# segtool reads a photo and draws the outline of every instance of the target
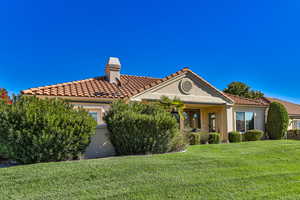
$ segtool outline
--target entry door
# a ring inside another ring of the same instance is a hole
[[[209,132],[216,132],[216,113],[208,113],[208,120],[209,124],[208,122],[209,126]]]

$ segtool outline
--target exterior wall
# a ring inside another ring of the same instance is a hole
[[[265,131],[265,121],[266,117],[265,113],[266,109],[265,107],[261,107],[247,106],[233,106],[233,129],[236,130],[236,112],[254,112],[255,116],[254,121],[254,128],[260,130]]]
[[[109,104],[105,104],[89,103],[73,103],[75,102],[71,103],[72,104],[76,107],[81,107],[85,109],[89,112],[97,112],[98,114],[98,118],[97,122],[99,126],[100,125],[104,124],[103,118],[105,113],[106,112],[110,109],[110,105]]]
[[[148,91],[143,92],[132,98],[131,100],[139,101],[146,100],[159,100],[161,96],[165,95],[170,98],[179,97],[182,101],[187,102],[201,104],[201,103],[208,104],[226,104],[228,100],[224,98],[224,97],[213,90],[204,83],[202,82],[193,75],[188,73],[177,77],[155,87]],[[189,94],[185,94],[181,91],[180,87],[180,83],[183,78],[188,79],[192,82],[193,86]]]
[[[96,134],[92,137],[91,142],[87,148],[84,154],[84,158],[89,158],[87,159],[95,158],[106,157],[115,155],[115,151],[113,146],[110,142],[107,136],[108,132],[108,131],[105,125],[101,125],[96,128]]]

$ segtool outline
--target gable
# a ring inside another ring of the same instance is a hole
[[[192,103],[215,104],[229,104],[233,103],[218,91],[211,86],[206,82],[192,72],[188,71],[188,72],[184,73],[158,85],[136,95],[131,98],[131,100],[139,100],[137,101],[146,100],[158,100],[164,95],[170,98],[178,97],[183,101],[187,103]],[[189,89],[188,91],[184,89]]]

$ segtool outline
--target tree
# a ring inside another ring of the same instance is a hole
[[[180,99],[175,97],[174,99],[170,99],[170,98],[166,96],[162,96],[160,99],[159,104],[167,111],[173,113],[178,113],[180,117],[181,118],[183,119],[184,118],[183,113],[184,108],[184,104]]]
[[[0,88],[0,103],[3,102],[7,104],[11,104],[12,103],[8,95],[8,91],[7,93],[6,89],[2,88]]]
[[[249,86],[244,83],[240,82],[231,82],[224,90],[224,92],[235,95],[242,97],[249,98],[254,98],[252,99],[259,98],[260,98],[264,96],[264,94],[260,91],[251,90]]]
[[[285,134],[287,130],[289,122],[289,118],[288,113],[285,107],[281,104],[277,102],[272,102],[270,105],[268,113],[267,122],[266,127],[268,135],[270,139],[282,139]]]

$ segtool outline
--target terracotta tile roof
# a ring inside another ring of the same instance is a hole
[[[283,104],[287,110],[289,115],[300,115],[300,105],[298,104],[293,103],[279,99],[275,98],[271,98],[267,97],[266,99],[270,102],[277,102]]]
[[[121,75],[119,84],[114,83],[110,83],[106,81],[104,76],[77,81],[69,82],[60,84],[45,86],[43,87],[33,88],[21,91],[22,94],[31,95],[55,96],[78,97],[103,98],[125,98],[133,95],[144,88],[161,80],[156,78],[146,77],[133,76],[129,75]]]
[[[70,82],[59,84],[40,87],[36,88],[32,88],[25,90],[21,91],[22,94],[29,95],[57,96],[72,97],[78,97],[101,98],[107,98],[111,99],[118,98],[127,98],[137,94],[143,91],[168,80],[174,77],[182,74],[190,70],[188,68],[184,68],[164,78],[158,78],[146,77],[127,75],[121,75],[120,80],[118,84],[114,83],[109,83],[105,78],[105,76],[94,78],[77,81]]]
[[[175,77],[183,74],[187,72],[191,72],[204,82],[207,86],[219,93],[232,102],[232,100],[205,80],[187,68],[184,68],[170,75],[163,78],[142,77],[138,76],[125,75],[121,75],[120,80],[118,84],[114,83],[110,83],[106,80],[104,76],[100,77],[82,80],[47,86],[35,88],[31,88],[26,90],[21,91],[22,94],[29,95],[55,96],[74,97],[102,98],[114,99],[117,98],[126,98],[131,97],[157,85]]]
[[[251,105],[264,106],[268,106],[269,104],[269,102],[264,98],[253,99],[247,98],[242,97],[226,93],[223,93],[227,96],[233,100],[235,104],[242,105]]]

